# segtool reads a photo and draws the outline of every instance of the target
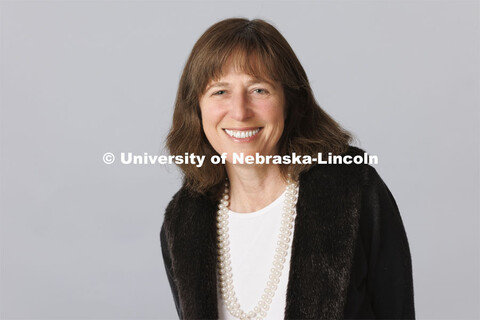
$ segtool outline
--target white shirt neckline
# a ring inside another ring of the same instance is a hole
[[[233,211],[229,209],[228,214],[232,217],[241,219],[244,218],[250,218],[257,217],[261,215],[266,211],[268,211],[273,207],[274,207],[280,202],[284,199],[287,191],[287,189],[285,189],[283,193],[276,199],[265,207],[259,210],[253,212],[247,213],[240,213]]]

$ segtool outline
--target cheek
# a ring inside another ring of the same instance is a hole
[[[264,114],[270,121],[275,122],[285,121],[286,110],[284,100],[279,97],[275,98],[277,99],[273,99],[264,104],[263,107]]]
[[[213,133],[217,131],[219,127],[220,122],[222,118],[221,112],[217,111],[220,109],[216,108],[207,108],[209,107],[201,109],[202,115],[202,121],[203,129],[206,134]]]
[[[266,114],[266,116],[272,124],[273,124],[277,127],[282,127],[284,126],[285,118],[285,112],[283,108],[277,105],[271,107],[270,111]]]
[[[265,115],[268,120],[267,121],[271,124],[272,132],[272,137],[275,142],[280,138],[284,130],[285,122],[285,112],[284,108],[281,103],[277,102],[278,103],[273,103],[269,106],[268,111]]]

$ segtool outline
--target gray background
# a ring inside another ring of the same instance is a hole
[[[159,233],[165,207],[182,181],[175,166],[103,164],[102,155],[107,152],[161,153],[171,119],[173,102],[181,70],[195,41],[207,27],[221,19],[234,16],[261,17],[273,23],[289,41],[306,70],[319,104],[360,140],[359,145],[381,159],[376,167],[398,202],[412,251],[417,316],[421,319],[479,319],[479,6],[477,1],[387,1],[269,2],[1,1],[1,317],[5,319],[175,319],[176,314],[161,256]]]

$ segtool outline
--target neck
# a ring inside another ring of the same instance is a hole
[[[281,173],[278,165],[234,165],[227,163],[226,168],[229,180],[230,188],[230,210],[240,213],[247,213],[257,211],[265,207],[279,197],[285,190],[287,184]]]

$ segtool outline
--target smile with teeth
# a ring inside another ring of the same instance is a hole
[[[258,129],[250,130],[244,130],[240,131],[234,130],[224,129],[225,132],[232,137],[239,139],[249,138],[255,135],[259,132],[261,128],[256,128]]]

